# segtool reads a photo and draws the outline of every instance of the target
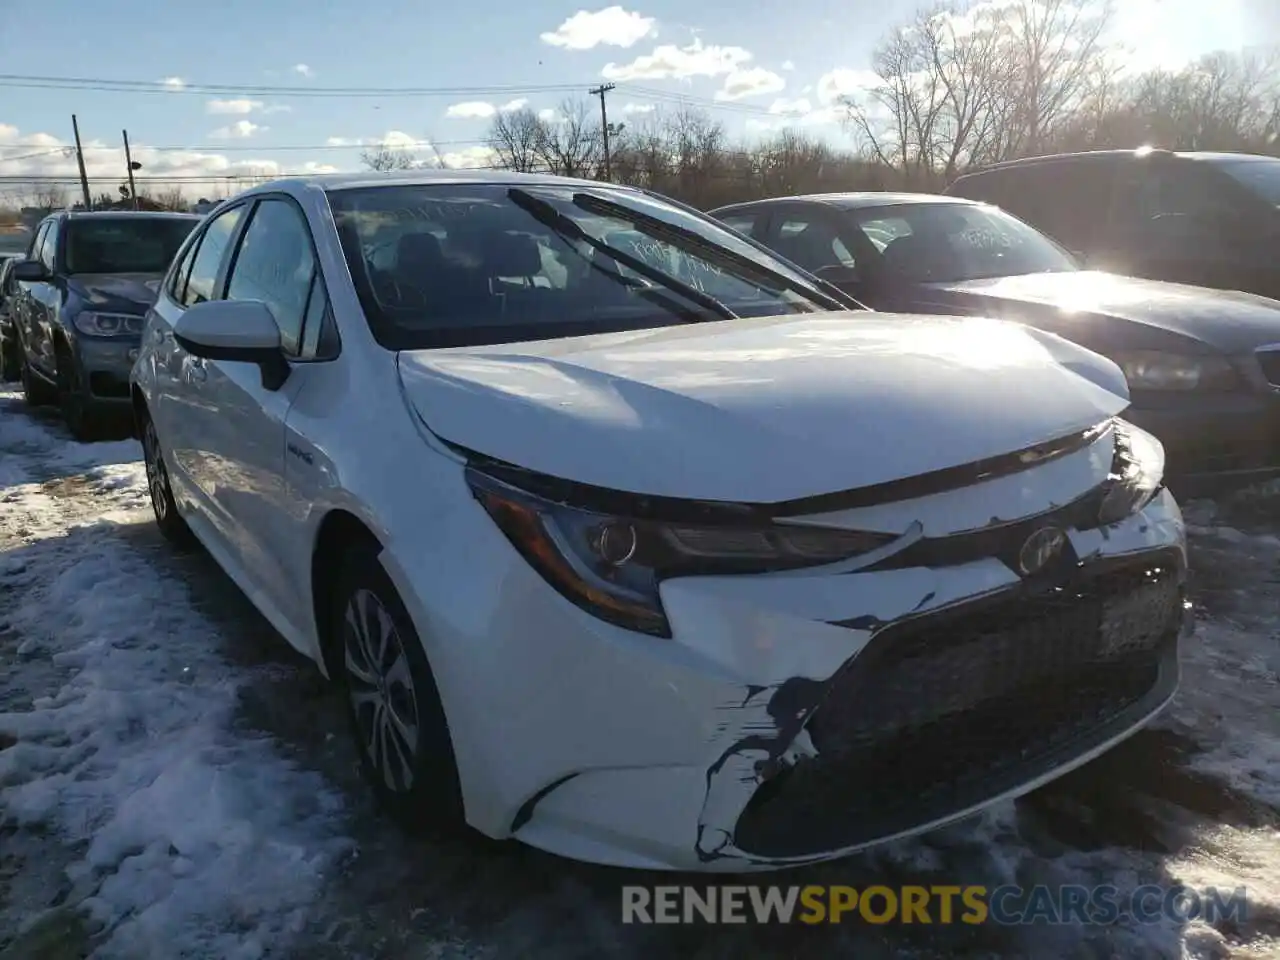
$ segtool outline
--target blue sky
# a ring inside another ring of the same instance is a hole
[[[423,0],[329,0],[227,0],[212,6],[205,0],[43,0],[38,17],[57,30],[0,32],[0,73],[142,82],[162,90],[158,81],[261,87],[338,88],[367,87],[510,87],[504,92],[372,97],[302,97],[277,93],[4,88],[0,101],[0,174],[74,174],[74,161],[58,152],[28,156],[70,141],[70,115],[75,112],[87,144],[91,175],[113,176],[123,167],[117,149],[125,126],[147,171],[186,176],[358,167],[360,148],[327,145],[382,138],[391,132],[414,141],[432,140],[454,163],[474,160],[488,124],[484,103],[496,108],[520,100],[544,110],[608,77],[620,85],[610,97],[611,117],[624,120],[662,102],[651,91],[693,98],[742,137],[782,121],[768,111],[808,107],[807,127],[836,141],[844,137],[824,101],[860,78],[876,40],[918,7],[912,0],[859,3],[813,0],[754,6],[728,0],[649,0],[614,8],[569,0],[532,4],[504,0],[428,3]],[[1279,38],[1277,0],[1216,0],[1210,22],[1202,0],[1121,0],[1117,28],[1143,62],[1178,64],[1209,50]]]

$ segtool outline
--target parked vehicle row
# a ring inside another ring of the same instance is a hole
[[[127,421],[130,414],[129,373],[138,354],[139,335],[159,282],[182,242],[200,220],[199,216],[169,213],[88,213],[62,212],[44,219],[35,231],[26,258],[12,265],[7,274],[13,292],[6,298],[12,335],[5,353],[6,375],[17,374],[29,403],[58,403],[73,437],[79,440],[95,440],[111,422]]]
[[[1280,233],[1280,158],[1226,153],[1186,152],[1142,149],[1101,151],[1031,158],[999,164],[961,176],[945,190],[947,194],[996,204],[1056,239],[1084,265],[1112,273],[1247,292],[1280,299],[1280,276],[1274,253]]]
[[[1186,535],[1157,432],[1201,412],[1239,430],[1264,404],[1261,382],[1227,388],[1226,367],[1241,377],[1280,304],[1081,271],[1068,252],[996,207],[953,198],[882,195],[787,198],[703,214],[645,191],[589,181],[499,172],[420,171],[278,180],[221,203],[177,241],[136,333],[121,334],[138,351],[124,396],[141,439],[158,528],[175,544],[201,543],[281,634],[342,688],[367,778],[389,812],[408,827],[471,828],[578,859],[651,869],[760,870],[824,860],[961,818],[1083,764],[1143,727],[1175,694],[1186,615]],[[16,266],[24,383],[61,384],[55,339],[92,297],[57,240],[49,255]],[[41,285],[62,295],[39,333],[28,333]],[[58,236],[80,228],[74,215],[58,219]]]
[[[1025,223],[996,207],[959,198],[912,194],[868,193],[795,197],[733,205],[713,214],[877,310],[918,313],[1004,317],[1055,333],[1113,359],[1124,370],[1133,398],[1126,417],[1158,436],[1167,450],[1169,483],[1180,497],[1196,496],[1280,475],[1280,302],[1252,294],[1140,279],[1082,269],[1064,249]]]

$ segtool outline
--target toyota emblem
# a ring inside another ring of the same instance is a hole
[[[1066,533],[1060,528],[1055,526],[1046,526],[1035,531],[1026,540],[1019,551],[1018,560],[1020,572],[1024,575],[1032,575],[1042,570],[1061,553],[1067,541]]]

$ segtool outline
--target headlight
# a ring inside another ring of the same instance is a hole
[[[1123,420],[1115,420],[1114,424],[1115,448],[1112,467],[1099,513],[1099,522],[1103,526],[1119,522],[1136,513],[1150,502],[1162,486],[1165,463],[1164,447],[1157,438],[1138,427]]]
[[[1230,390],[1238,387],[1239,379],[1234,368],[1226,358],[1214,356],[1194,356],[1155,351],[1128,351],[1112,355],[1112,359],[1122,368],[1131,389],[1166,391],[1210,390]]]
[[[106,337],[132,335],[140,335],[144,325],[144,318],[136,315],[84,311],[75,315],[73,322],[77,330],[87,335]]]
[[[672,635],[657,590],[662,579],[675,576],[762,572],[831,563],[869,551],[896,539],[896,535],[770,524],[702,525],[664,522],[586,510],[551,501],[516,488],[471,468],[467,476],[474,495],[527,562],[562,595],[596,617],[632,630],[665,637]]]

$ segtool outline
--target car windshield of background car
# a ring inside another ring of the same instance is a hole
[[[1216,164],[1222,170],[1255,195],[1260,197],[1270,205],[1280,206],[1280,160],[1242,160],[1240,161],[1223,161]]]
[[[856,223],[873,246],[881,251],[883,267],[899,277],[915,282],[958,282],[1046,272],[1067,272],[1079,269],[1068,254],[1035,229],[993,207],[956,204],[921,204],[897,206],[890,211],[866,210]]]
[[[67,225],[66,252],[66,272],[73,275],[80,274],[164,273],[184,240],[198,222],[194,220],[159,218],[121,218],[70,220]]]

